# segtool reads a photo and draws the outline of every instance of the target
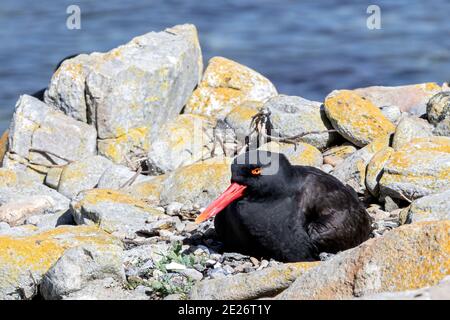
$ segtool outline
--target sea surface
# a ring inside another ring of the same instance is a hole
[[[302,96],[309,99],[322,100],[332,89],[361,87],[373,85],[397,85],[433,81],[440,83],[450,79],[450,1],[442,0],[416,1],[412,0],[356,1],[230,0],[226,1],[200,0],[142,0],[134,1],[112,0],[107,1],[87,0],[83,1],[49,0],[2,0],[0,6],[0,131],[7,128],[17,99],[21,94],[34,92],[47,86],[55,66],[62,57],[76,53],[108,50],[126,42],[135,36],[151,31],[161,30],[174,24],[193,23],[198,27],[205,62],[213,56],[222,56],[235,60],[256,70],[268,77],[276,86],[280,93]],[[66,10],[69,5],[79,5],[81,12],[81,30],[69,30],[66,26],[67,15]],[[370,30],[365,23],[368,17],[367,6],[378,5],[381,11],[381,29]]]

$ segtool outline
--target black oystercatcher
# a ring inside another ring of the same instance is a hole
[[[369,238],[371,223],[369,216],[360,202],[355,191],[332,176],[313,167],[291,165],[283,154],[252,150],[236,157],[231,166],[232,176],[230,186],[197,217],[196,222],[201,222],[216,215],[215,222],[216,232],[228,250],[261,257],[269,257],[288,262],[317,260],[320,252],[334,253],[356,246]]]

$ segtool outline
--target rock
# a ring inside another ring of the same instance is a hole
[[[384,167],[384,172],[380,180],[380,193],[382,197],[387,196],[404,200],[405,198],[413,200],[429,194],[440,192],[450,188],[450,137],[430,137],[428,138],[418,138],[413,140],[406,145],[392,153],[390,159]]]
[[[434,194],[420,198],[412,202],[409,208],[408,212],[408,216],[411,222],[428,221],[450,220],[450,189],[440,193]]]
[[[136,183],[130,186],[123,189],[123,191],[146,202],[150,204],[158,205],[160,201],[160,195],[162,187],[162,184],[166,177],[165,175],[161,175],[153,177],[147,181]]]
[[[202,70],[202,58],[196,28],[192,25],[179,25],[157,33],[151,32],[135,38],[128,43],[105,53],[94,53],[90,55],[80,55],[63,63],[53,76],[45,98],[46,102],[55,106],[76,119],[92,124],[98,129],[98,153],[117,163],[126,164],[126,157],[131,158],[137,153],[148,151],[148,138],[156,134],[164,123],[173,119],[179,114],[200,79]]]
[[[85,287],[88,282],[99,279],[112,278],[119,282],[125,281],[125,277],[122,262],[122,247],[117,245],[112,245],[99,247],[91,245],[83,245],[74,248],[68,249],[48,271],[44,276],[40,288],[40,292],[45,300],[59,300],[72,293],[80,290]]]
[[[173,202],[177,202],[185,204],[197,205],[201,207],[205,207],[213,200],[221,194],[228,186],[230,182],[231,174],[229,163],[217,162],[202,162],[179,168],[168,174],[162,185],[161,196],[161,204],[168,204]]]
[[[432,130],[432,126],[425,120],[415,117],[410,116],[408,117],[402,117],[397,126],[395,133],[393,137],[392,146],[395,150],[397,150],[408,143],[415,138],[419,138],[432,137],[433,135]]]
[[[437,94],[432,97],[427,104],[427,117],[429,122],[435,126],[434,134],[444,136],[450,136],[450,91],[445,91]]]
[[[331,173],[333,171],[334,167],[329,164],[325,164],[323,165],[322,165],[320,169],[325,172],[327,173]]]
[[[442,90],[440,86],[435,83],[425,83],[421,84],[417,84],[393,87],[375,86],[353,90],[355,93],[369,100],[378,107],[380,108],[384,106],[398,106],[402,112],[407,112],[411,114],[420,115],[424,114],[426,111],[426,104],[431,97]]]
[[[175,262],[172,262],[166,265],[165,266],[166,270],[172,271],[173,270],[183,270],[187,269],[186,266]]]
[[[97,188],[104,189],[120,189],[124,187],[129,186],[130,180],[137,174],[127,167],[122,165],[112,165],[105,171],[98,181]],[[137,176],[132,185],[135,185],[139,183],[153,180],[154,178],[150,176],[146,176],[141,174]]]
[[[8,153],[18,156],[33,164],[46,166],[55,164],[60,165],[66,164],[70,161],[75,161],[96,154],[96,142],[97,134],[95,128],[65,115],[61,111],[56,111],[39,100],[27,95],[22,95],[17,102],[10,129]],[[70,137],[70,143],[67,143],[67,137]]]
[[[285,143],[280,143],[272,141],[265,144],[258,149],[265,150],[273,152],[282,153],[287,157],[291,164],[296,165],[311,166],[320,167],[323,163],[323,158],[321,153],[318,149],[313,146],[306,143],[299,143],[296,145]]]
[[[53,167],[48,170],[46,175],[45,178],[44,183],[48,186],[53,189],[58,189],[62,172],[64,168],[65,167]]]
[[[386,292],[370,295],[364,296],[359,299],[364,300],[450,300],[450,276],[447,276],[435,286],[427,287],[415,290],[411,290],[396,292]]]
[[[378,197],[379,193],[379,182],[384,172],[384,166],[389,160],[391,156],[395,149],[389,147],[385,147],[376,153],[371,159],[367,166],[366,171],[365,182],[367,189],[373,196]]]
[[[366,189],[365,181],[366,175],[366,170],[367,166],[374,155],[376,153],[389,145],[389,135],[375,140],[364,148],[360,149],[349,156],[342,162],[335,167],[332,174],[342,182],[349,185],[359,193],[363,193]]]
[[[199,114],[199,115],[215,117],[217,119],[224,119],[227,114],[234,108],[246,101],[255,101],[264,102],[271,97],[277,95],[277,91],[271,82],[266,78],[255,71],[234,61],[221,57],[213,57],[209,61],[201,82],[188,101],[184,111],[186,113]]]
[[[442,221],[438,222],[422,222],[410,225],[405,225],[388,232],[381,237],[370,239],[358,247],[345,251],[322,263],[318,267],[308,270],[296,279],[291,286],[276,298],[281,299],[345,299],[388,291],[398,291],[415,289],[436,284],[450,272],[450,248],[448,244],[450,240],[450,221]]]
[[[64,300],[105,300],[109,301],[116,300],[148,300],[149,298],[144,290],[127,290],[123,288],[123,284],[114,280],[113,278],[106,278],[104,279],[94,280],[87,283],[85,287],[66,296],[64,296]]]
[[[309,269],[319,265],[315,262],[304,262],[302,263],[295,263],[283,264],[279,266],[267,268],[263,270],[245,274],[240,274],[229,277],[201,281],[194,286],[190,293],[190,300],[241,300],[254,299],[273,296],[285,289],[298,277]]]
[[[120,242],[115,238],[93,226],[65,226],[41,233],[33,234],[25,237],[17,236],[0,236],[0,299],[30,299],[37,294],[38,286],[43,276],[51,267],[63,254],[67,249],[88,244],[100,248],[110,248],[111,244],[120,246]]]
[[[8,150],[8,131],[7,129],[0,137],[0,167],[2,166],[3,160],[7,150]]]
[[[77,161],[65,166],[61,174],[58,189],[59,192],[69,198],[73,198],[81,191],[91,189],[96,187],[101,177],[113,164],[110,160],[101,156],[91,156],[79,161]]]
[[[250,126],[253,117],[259,110],[264,104],[258,101],[244,101],[242,104],[238,105],[231,110],[226,116],[224,120],[227,125],[234,130],[237,140],[242,144],[246,142],[246,137],[249,136],[251,131]],[[256,136],[249,141],[249,144],[252,146],[256,145]]]
[[[89,224],[87,225],[95,224],[105,231],[112,233],[122,238],[128,234],[133,234],[140,229],[150,220],[156,220],[156,217],[162,214],[141,200],[132,196],[118,191],[105,189],[92,189],[80,193],[71,203],[70,208],[75,221],[78,225]]]
[[[158,135],[152,141],[148,155],[149,161],[151,166],[154,171],[163,173],[174,170],[182,166],[188,165],[198,161],[208,156],[212,147],[213,125],[211,121],[207,118],[202,116],[190,114],[183,114],[177,116],[174,120],[163,125]]]
[[[68,199],[54,190],[47,187],[30,178],[27,174],[2,168],[0,171],[0,221],[8,222],[12,226],[16,226],[24,223],[27,218],[34,215],[51,214],[55,214],[62,213],[68,210],[69,206],[69,199]]]
[[[389,105],[391,106],[385,106],[381,107],[381,111],[386,118],[393,123],[395,123],[396,124],[400,118],[402,114],[402,112],[399,107],[394,105]]]
[[[323,158],[323,163],[326,164],[331,165],[333,168],[344,161],[344,159],[337,156],[330,155]]]
[[[179,271],[179,273],[195,281],[199,281],[203,279],[203,274],[200,272],[194,269],[188,268],[190,269],[187,269]]]
[[[346,139],[356,145],[362,147],[372,142],[375,138],[389,134],[395,131],[395,127],[370,100],[365,99],[352,91],[346,90],[334,91],[327,96],[324,103],[326,115],[335,129]]]
[[[344,159],[351,155],[352,154],[357,150],[353,145],[349,144],[342,144],[344,145],[332,147],[329,149],[323,152],[323,156],[325,157],[332,156],[338,157]]]
[[[272,135],[283,137],[290,137],[313,131],[324,131],[333,129],[325,114],[320,102],[312,101],[296,96],[279,95],[268,100],[263,106],[272,113],[270,117],[273,128]],[[335,132],[326,132],[318,134],[309,134],[301,138],[301,141],[310,144],[317,148],[322,149],[332,144],[338,136]]]

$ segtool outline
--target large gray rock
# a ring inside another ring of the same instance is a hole
[[[190,300],[242,300],[255,299],[265,297],[272,297],[290,286],[295,279],[300,276],[308,269],[317,266],[316,262],[297,263],[284,264],[274,267],[267,268],[262,270],[246,274],[240,274],[229,277],[201,281],[194,286],[190,293]]]
[[[446,220],[450,220],[450,189],[443,192],[423,197],[413,201],[409,208],[408,212],[408,216],[411,222],[426,221]]]
[[[421,84],[416,84],[392,87],[381,86],[377,86],[355,89],[354,92],[370,101],[380,108],[384,106],[398,106],[402,112],[407,112],[411,114],[420,115],[424,114],[426,111],[426,104],[431,97],[443,89],[435,83],[423,83]]]
[[[274,129],[272,135],[277,135],[281,137],[292,137],[306,132],[315,131],[323,131],[333,129],[324,111],[320,102],[312,101],[296,96],[279,95],[268,100],[264,105],[271,113],[271,121]],[[303,137],[301,141],[322,149],[332,144],[334,140],[339,136],[336,132],[330,133],[325,132],[318,134],[310,134]]]
[[[144,228],[147,222],[155,221],[161,212],[153,208],[139,199],[127,194],[112,190],[102,189],[94,189],[82,192],[72,200],[70,207],[75,221],[78,225],[88,224],[89,225],[95,224],[104,230],[122,238],[134,233]]]
[[[381,197],[388,196],[392,198],[413,200],[427,195],[444,191],[450,188],[450,137],[435,137],[425,138],[416,138],[393,153],[384,167],[384,172],[379,182]]]
[[[168,171],[172,171],[179,167],[191,164],[209,156],[212,148],[213,124],[211,120],[202,116],[191,114],[183,114],[177,116],[174,120],[167,123],[162,127],[158,135],[152,141],[148,155],[150,164],[155,171],[164,173]]]
[[[371,239],[357,247],[340,253],[316,267],[306,271],[287,289],[277,297],[281,299],[346,299],[389,291],[400,291],[416,289],[437,284],[441,280],[450,273],[450,249],[448,245],[450,238],[449,230],[450,221],[439,221],[437,222],[423,222],[402,226],[386,233],[382,237]]]
[[[101,156],[91,156],[79,161],[74,162],[64,167],[59,180],[58,191],[69,198],[73,198],[75,196],[81,191],[91,189],[96,187],[101,177],[113,164],[110,160]]]
[[[53,109],[37,99],[23,94],[18,100],[13,117],[10,128],[8,153],[19,156],[29,162],[39,165],[63,165],[68,163],[68,161],[74,161],[82,159],[88,156],[96,154],[96,142],[97,134],[95,128],[79,121],[77,121],[61,112]]]
[[[395,133],[393,137],[392,147],[397,150],[408,143],[415,138],[429,137],[433,136],[433,127],[425,120],[417,117],[411,116],[405,116],[407,117],[402,117],[397,126]]]
[[[437,135],[446,136],[450,136],[450,91],[446,91],[437,94],[430,99],[427,105],[427,113],[428,121],[435,126],[434,133]]]
[[[115,245],[105,246],[100,248],[95,246],[84,245],[67,250],[51,268],[47,271],[42,280],[40,287],[40,291],[45,300],[59,300],[72,293],[80,290],[86,286],[90,281],[99,279],[112,278],[121,283],[125,278],[122,262],[122,247]]]
[[[79,120],[95,125],[98,131],[99,140],[98,145],[99,153],[118,163],[126,164],[126,158],[147,151],[149,146],[148,141],[149,137],[157,133],[165,122],[174,118],[182,109],[200,79],[202,71],[202,57],[196,29],[193,25],[179,25],[157,33],[151,32],[135,38],[128,43],[105,53],[94,53],[90,55],[81,55],[65,61],[53,76],[44,100]]]
[[[58,214],[63,213],[69,209],[69,199],[54,190],[47,187],[34,180],[22,172],[17,172],[2,168],[0,171],[0,221],[6,222],[12,226],[16,226],[24,223],[27,218],[34,215],[53,214]]]
[[[102,174],[98,182],[97,187],[101,189],[120,189],[124,187],[129,185],[132,181],[136,174],[136,173],[129,168],[125,166],[121,165],[113,165],[108,167],[106,171]],[[139,174],[134,180],[133,184],[136,184],[152,180],[155,177]]]

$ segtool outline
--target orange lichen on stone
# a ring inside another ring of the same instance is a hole
[[[260,147],[260,150],[265,150],[273,152],[282,153],[287,156],[288,160],[294,165],[315,166],[320,166],[323,162],[323,158],[322,154],[318,149],[311,145],[306,143],[299,143],[296,145],[271,141]]]
[[[377,196],[379,192],[379,188],[378,183],[381,178],[383,173],[383,169],[386,163],[390,158],[393,152],[394,152],[393,148],[385,147],[376,153],[372,158],[367,166],[365,180],[367,188],[372,195]]]
[[[361,147],[368,144],[378,137],[395,132],[395,125],[389,121],[375,105],[368,100],[361,97],[355,93],[349,90],[340,90],[329,95],[325,101],[325,111],[334,128],[349,141]]]
[[[8,150],[8,130],[6,130],[2,135],[0,138],[0,167],[1,167],[3,160],[7,150]]]

